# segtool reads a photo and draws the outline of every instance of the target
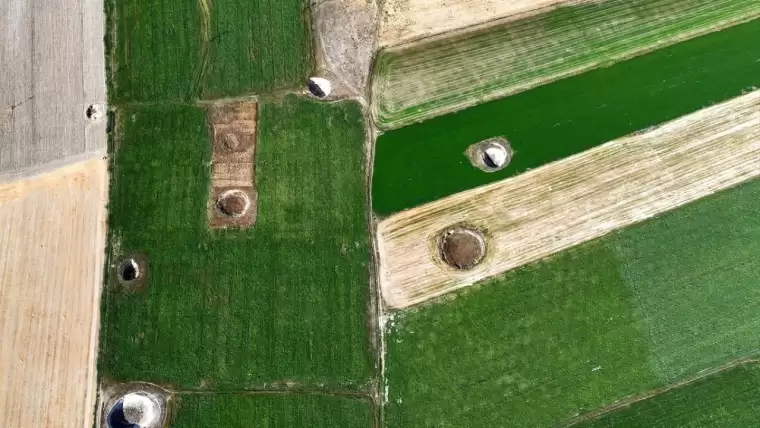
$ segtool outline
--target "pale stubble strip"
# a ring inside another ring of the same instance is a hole
[[[585,152],[530,171],[521,175],[457,194],[395,215],[380,222],[378,226],[378,249],[380,260],[380,282],[385,301],[391,308],[404,308],[473,284],[487,278],[540,259],[756,177],[760,176],[760,91],[755,91],[724,103],[704,109],[643,133],[619,139]],[[486,231],[489,238],[487,257],[481,264],[468,271],[457,271],[440,263],[433,243],[441,230],[451,225],[463,222]]]
[[[70,165],[30,178],[0,185],[0,336],[2,343],[0,354],[0,425],[11,427],[46,427],[60,425],[85,428],[92,426],[95,380],[95,358],[99,318],[99,306],[104,260],[106,223],[107,161],[99,154],[92,159]]]

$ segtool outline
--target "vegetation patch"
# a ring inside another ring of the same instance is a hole
[[[555,427],[583,414],[632,396],[697,375],[701,371],[759,352],[757,345],[760,317],[757,308],[760,296],[757,286],[757,256],[760,252],[760,227],[755,220],[760,216],[760,181],[754,181],[675,210],[660,217],[572,249],[514,271],[448,299],[410,311],[397,313],[388,324],[387,376],[390,394],[386,418],[389,427],[427,426],[512,427]]]
[[[669,428],[673,427],[686,428],[730,428],[755,426],[760,415],[760,367],[755,363],[748,363],[698,380],[647,399],[633,403],[629,406],[613,412],[605,414],[597,419],[572,426],[580,428],[623,428],[632,427]]]
[[[646,55],[537,88],[533,90],[383,134],[376,141],[372,196],[375,213],[387,215],[462,191],[519,174],[525,171],[572,155],[628,134],[640,131],[739,95],[753,87],[760,87],[760,43],[760,19],[656,51]],[[513,153],[510,163],[499,171],[487,174],[473,167],[462,155],[472,144],[499,136],[507,137]]]
[[[365,325],[370,259],[365,212],[364,135],[361,111],[355,103],[334,103],[326,105],[289,95],[281,104],[260,104],[256,150],[256,188],[259,194],[256,228],[209,230],[207,212],[212,147],[204,108],[176,106],[121,109],[117,114],[115,165],[112,174],[109,226],[112,243],[118,237],[121,254],[150,253],[150,275],[144,293],[130,294],[104,290],[99,374],[115,381],[148,381],[180,388],[222,389],[264,387],[287,385],[316,389],[338,388],[348,390],[364,389],[373,373],[368,334]]]
[[[538,86],[545,83],[629,58],[760,16],[760,4],[754,0],[608,0],[599,2],[581,2],[503,25],[466,33],[453,37],[442,37],[408,46],[404,45],[380,52],[375,62],[372,95],[373,116],[382,128],[395,128]]]
[[[172,424],[172,428],[216,428],[220,427],[233,428],[264,427],[278,428],[293,427],[328,428],[365,428],[373,426],[375,420],[370,401],[349,397],[309,395],[258,394],[221,394],[189,394],[177,396],[177,405]]]
[[[109,61],[109,96],[111,105],[132,102],[189,101],[201,98],[209,99],[263,93],[299,85],[307,76],[312,67],[311,42],[304,1],[285,2],[228,0],[167,2],[147,0],[109,1],[106,6],[110,25],[107,42]]]

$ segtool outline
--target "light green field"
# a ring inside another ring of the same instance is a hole
[[[458,36],[389,49],[379,53],[375,63],[372,91],[372,111],[378,125],[385,129],[396,128],[537,86],[544,83],[645,53],[732,24],[760,16],[760,3],[754,0],[609,0],[566,7],[511,23]]]
[[[246,230],[210,231],[207,226],[206,202],[209,190],[210,137],[204,108],[175,106],[123,109],[118,112],[109,212],[111,257],[137,252],[147,255],[150,269],[145,291],[127,294],[114,285],[111,271],[104,291],[99,376],[116,381],[148,381],[183,389],[200,388],[205,390],[280,387],[289,382],[306,389],[365,390],[375,372],[365,320],[367,306],[370,256],[365,216],[364,135],[361,111],[355,103],[320,104],[289,95],[283,102],[260,105],[255,164],[259,199],[256,225]]]
[[[666,392],[584,423],[572,426],[579,428],[636,428],[640,427],[655,428],[732,428],[757,426],[760,418],[760,367],[756,364],[746,364],[699,380],[695,382]]]
[[[405,312],[397,313],[388,328],[387,380],[390,394],[386,417],[389,427],[430,426],[509,427],[552,427],[624,398],[666,385],[745,356],[760,353],[760,281],[758,277],[760,246],[760,203],[760,181],[754,181],[573,249],[509,273],[454,296]]]
[[[345,397],[287,394],[262,394],[246,395],[222,393],[218,394],[185,394],[178,397],[171,426],[175,428],[247,428],[251,427],[284,428],[306,427],[311,428],[371,428],[374,424],[372,406],[368,401]]]

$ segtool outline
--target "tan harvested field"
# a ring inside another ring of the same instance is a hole
[[[575,4],[583,2],[576,0],[386,0],[383,5],[378,39],[380,47],[398,45],[431,36],[511,17],[517,19],[533,13],[542,12],[563,4]]]
[[[730,101],[699,111],[645,132],[613,141],[599,147],[505,180],[457,194],[398,214],[381,221],[378,226],[378,248],[380,263],[380,284],[386,304],[392,308],[404,308],[450,292],[574,246],[753,178],[760,176],[760,91],[755,91]],[[457,271],[442,263],[437,254],[436,239],[440,231],[460,222],[484,231],[487,237],[487,253],[482,263],[468,271]]]
[[[0,335],[2,342],[0,353],[0,425],[7,427],[46,427],[61,426],[87,428],[92,426],[95,384],[95,363],[105,239],[105,206],[108,186],[107,177],[107,163],[100,154],[93,159],[58,168],[54,171],[17,182],[0,184]]]

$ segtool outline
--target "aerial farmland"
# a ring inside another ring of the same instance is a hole
[[[60,12],[83,25],[58,43],[85,51],[78,55],[29,56],[27,45],[56,28],[22,0],[10,0],[0,29],[29,25],[30,42],[5,41],[4,64],[21,59],[43,69],[23,85],[7,84],[0,92],[7,106],[0,133],[0,332],[11,339],[0,355],[0,420],[10,426],[50,425],[50,403],[64,403],[72,425],[79,428],[264,427],[369,428],[760,427],[760,54],[760,4],[755,0],[332,0],[328,2],[107,0]],[[3,66],[9,76],[24,82],[24,67]],[[52,80],[66,90],[39,93]]]

